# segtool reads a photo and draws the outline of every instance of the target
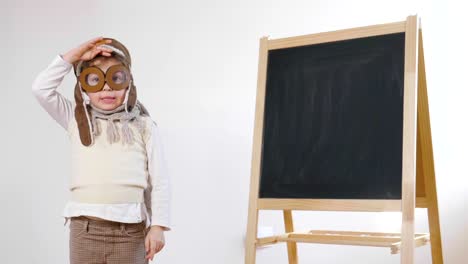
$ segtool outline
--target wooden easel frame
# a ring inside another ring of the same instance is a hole
[[[401,251],[401,263],[410,264],[414,262],[414,246],[421,246],[431,241],[432,264],[443,264],[438,207],[429,112],[422,38],[420,22],[417,16],[408,16],[405,21],[336,31],[271,40],[266,37],[260,38],[258,75],[250,189],[248,220],[246,239],[245,264],[254,264],[256,260],[256,247],[281,242],[287,242],[289,264],[297,264],[297,242],[389,247],[394,254]],[[286,48],[395,33],[405,32],[404,99],[402,171],[402,200],[351,200],[317,199],[263,199],[258,197],[260,174],[267,64],[269,50]],[[311,231],[303,233],[294,232],[292,210],[339,211],[371,212],[394,211],[402,211],[402,234],[335,231]],[[259,210],[283,210],[285,228],[286,234],[257,239],[258,215]],[[415,234],[414,217],[416,207],[427,208],[430,234]]]

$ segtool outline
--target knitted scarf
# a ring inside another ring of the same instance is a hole
[[[135,121],[130,123],[135,125],[140,132],[143,132],[144,127],[144,123],[140,117],[140,107],[137,103],[130,112],[125,111],[125,106],[124,104],[112,110],[104,110],[96,107],[91,104],[89,104],[91,107],[91,116],[93,127],[93,135],[98,137],[101,133],[101,127],[97,119],[107,120],[107,139],[110,144],[118,142],[121,138],[122,144],[133,144],[135,135],[129,126],[130,121]],[[114,121],[118,121],[122,123],[120,134]]]

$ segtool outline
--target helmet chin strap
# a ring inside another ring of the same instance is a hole
[[[84,91],[82,88],[81,84],[79,82],[80,91],[84,100],[85,105],[86,104],[90,104],[90,99],[87,93],[85,92]]]
[[[128,88],[125,94],[125,98],[123,103],[125,106],[125,110],[128,114],[128,100],[129,94],[131,87],[132,80],[130,80]]]

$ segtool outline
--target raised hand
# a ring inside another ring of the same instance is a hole
[[[79,45],[79,46],[72,49],[63,55],[63,59],[70,63],[74,63],[80,60],[87,61],[92,59],[101,52],[105,56],[111,56],[112,50],[99,46],[103,44],[108,44],[112,42],[112,40],[106,40],[102,37],[96,37]]]

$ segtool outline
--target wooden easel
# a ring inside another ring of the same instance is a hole
[[[254,134],[247,232],[246,239],[245,264],[254,264],[256,260],[256,247],[283,242],[287,242],[289,264],[298,264],[297,242],[312,243],[351,245],[382,247],[390,247],[392,255],[401,252],[401,263],[410,264],[414,263],[414,248],[427,244],[430,240],[432,256],[432,263],[443,264],[437,196],[429,112],[422,38],[422,33],[418,16],[409,16],[406,21],[295,37],[269,40],[267,36],[260,39],[258,75]],[[271,199],[259,198],[259,188],[265,95],[267,62],[269,50],[300,46],[394,33],[405,32],[405,59],[403,137],[402,200],[350,200],[316,199]],[[324,231],[294,232],[292,210],[335,211],[375,212],[388,211],[402,211],[402,234],[368,232]],[[283,210],[285,229],[285,234],[257,239],[258,214],[259,210]],[[415,209],[417,208],[427,208],[430,234],[416,234],[414,221]]]

